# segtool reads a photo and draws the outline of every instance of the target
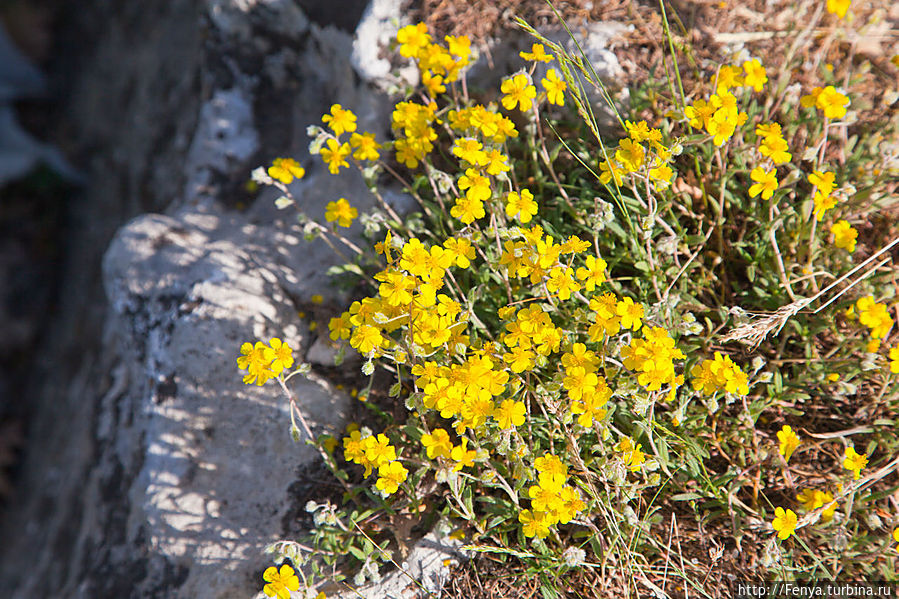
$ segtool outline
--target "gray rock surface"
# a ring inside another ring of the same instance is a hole
[[[352,591],[341,592],[335,599],[416,599],[422,597],[439,597],[442,590],[447,583],[451,568],[468,558],[461,549],[463,542],[448,537],[442,532],[432,531],[416,543],[398,569],[392,570],[375,583]]]
[[[281,521],[291,501],[286,490],[295,479],[296,466],[315,460],[315,449],[293,443],[288,432],[288,405],[275,384],[245,386],[237,382],[235,350],[243,341],[278,336],[300,350],[305,346],[309,331],[297,323],[296,307],[278,283],[279,276],[270,252],[286,242],[280,232],[248,225],[241,217],[183,212],[172,218],[159,215],[142,216],[118,232],[103,261],[106,290],[114,313],[108,324],[121,371],[129,382],[122,396],[105,397],[97,432],[100,442],[111,444],[111,455],[104,456],[110,468],[121,462],[125,472],[136,473],[127,488],[129,514],[125,534],[127,541],[143,537],[153,550],[152,559],[174,565],[187,575],[177,594],[186,597],[247,596],[256,589],[249,574],[268,565],[262,549],[281,535]],[[290,385],[315,434],[340,431],[348,398],[322,381],[293,378]]]

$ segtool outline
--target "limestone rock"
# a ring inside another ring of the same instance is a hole
[[[286,491],[295,478],[296,467],[317,457],[313,448],[290,440],[288,404],[275,384],[244,386],[236,383],[235,349],[244,341],[280,336],[294,348],[302,348],[306,331],[297,326],[296,309],[281,287],[269,254],[269,243],[278,241],[278,234],[243,223],[238,217],[187,212],[172,218],[159,215],[142,216],[120,231],[104,259],[105,284],[114,315],[110,325],[128,384],[121,397],[107,400],[131,404],[132,410],[122,411],[104,405],[103,415],[120,414],[120,421],[103,421],[99,439],[115,444],[124,475],[129,477],[125,538],[137,552],[145,542],[154,560],[174,564],[185,577],[178,596],[247,596],[256,590],[249,573],[266,565],[263,547],[279,537],[281,516],[291,502]],[[315,434],[341,427],[346,398],[325,384],[294,377],[290,385]]]

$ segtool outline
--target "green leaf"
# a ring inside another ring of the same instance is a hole
[[[687,501],[701,499],[703,498],[703,495],[693,492],[688,492],[684,493],[676,494],[672,497],[672,500],[677,501]]]

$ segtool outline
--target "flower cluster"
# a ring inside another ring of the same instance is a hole
[[[836,205],[837,200],[833,193],[835,186],[835,174],[832,172],[816,170],[808,175],[808,180],[814,187],[813,201],[814,203],[814,214],[819,222],[823,219],[825,212]]]
[[[597,371],[602,362],[594,352],[586,349],[586,345],[582,343],[575,343],[569,351],[563,353],[561,360],[565,373],[563,384],[571,401],[571,411],[572,415],[578,416],[578,423],[584,427],[592,427],[594,420],[601,420],[607,412],[603,407],[612,396],[612,392],[604,378]]]
[[[258,340],[255,344],[248,342],[241,345],[241,356],[237,358],[238,367],[242,370],[246,370],[247,374],[242,378],[245,384],[256,384],[260,386],[267,382],[268,380],[277,376],[294,364],[293,352],[289,345],[278,338],[271,338],[268,345]]]
[[[391,112],[392,141],[377,142],[374,134],[358,131],[356,114],[336,103],[313,129],[312,148],[334,174],[353,164],[370,185],[386,213],[362,218],[374,255],[339,236],[358,255],[347,268],[371,285],[369,293],[329,321],[329,333],[341,359],[348,346],[363,356],[362,374],[372,376],[377,359],[396,377],[388,395],[398,403],[384,410],[376,387],[357,396],[381,418],[382,433],[351,424],[342,440],[344,458],[359,468],[383,499],[373,510],[406,512],[433,505],[445,516],[467,519],[482,537],[514,535],[569,544],[574,524],[590,526],[610,499],[637,497],[670,473],[668,483],[701,496],[720,492],[721,473],[736,461],[710,460],[709,476],[698,476],[704,459],[744,443],[738,462],[775,460],[787,471],[803,440],[789,425],[776,432],[777,453],[745,439],[772,438],[771,418],[757,413],[796,390],[777,372],[760,372],[766,361],[753,361],[752,381],[775,381],[746,402],[748,413],[731,406],[707,420],[719,393],[748,396],[751,377],[724,352],[704,360],[694,352],[710,339],[686,339],[702,329],[686,306],[714,322],[716,306],[734,299],[725,292],[710,303],[690,277],[708,281],[746,275],[750,283],[739,298],[782,300],[786,283],[808,292],[826,267],[848,262],[859,240],[851,222],[864,222],[859,198],[834,211],[853,189],[848,180],[836,189],[847,170],[828,171],[827,127],[847,126],[826,121],[819,146],[803,148],[810,125],[822,120],[813,110],[804,119],[782,120],[794,100],[756,101],[768,83],[766,68],[756,58],[721,67],[711,81],[710,94],[685,107],[682,122],[625,120],[626,136],[598,151],[563,127],[557,145],[545,134],[543,108],[582,102],[572,72],[587,73],[555,42],[536,43],[520,57],[531,64],[505,78],[485,101],[462,78],[472,59],[471,41],[464,36],[446,36],[438,44],[424,23],[403,27],[396,36],[399,53],[417,65],[421,84]],[[238,363],[246,383],[261,385],[293,365],[292,349],[276,339],[242,345]],[[383,203],[374,183],[383,172],[401,179],[423,210],[406,222]],[[859,299],[851,310],[869,330],[875,352],[894,324],[888,307],[870,296]],[[806,510],[820,510],[823,522],[833,519],[841,491],[805,482],[795,500]],[[815,89],[801,103],[833,120],[845,117],[849,96],[829,86]],[[305,222],[308,231],[334,236],[361,216],[345,197],[327,204],[324,217],[331,227]],[[305,174],[296,160],[278,157],[260,178],[280,189]],[[837,394],[856,384],[851,364],[829,359],[826,390]],[[772,525],[781,541],[796,534],[797,513],[777,506]],[[868,455],[847,446],[841,465],[858,480],[868,464]],[[318,439],[328,464],[348,481],[332,455],[340,441],[324,435]],[[275,594],[294,583],[277,571],[266,578]],[[732,232],[745,265],[714,262],[739,255],[721,237]],[[889,351],[891,371],[899,373],[899,346]],[[695,224],[696,215],[714,217],[711,230]],[[818,245],[823,230],[832,233],[833,246]],[[605,187],[579,185],[591,173]],[[680,140],[685,123],[701,133]],[[666,428],[661,412],[686,434]],[[796,152],[810,168],[791,165]],[[719,237],[703,251],[712,230]],[[678,202],[685,191],[697,202]]]
[[[434,43],[426,25],[421,22],[401,28],[397,34],[397,40],[400,45],[400,53],[403,57],[415,60],[421,75],[422,83],[432,97],[445,92],[447,84],[455,82],[471,59],[471,42],[467,36],[444,36],[445,46]]]
[[[357,133],[357,117],[351,110],[343,108],[340,104],[333,104],[328,113],[322,116],[322,121],[330,130],[333,135],[326,135],[322,138],[325,146],[317,150],[332,175],[336,174],[344,167],[349,167],[348,159],[351,155],[356,161],[377,161],[380,155],[378,151],[382,146],[376,142],[374,134],[367,132]],[[349,142],[341,141],[341,136],[345,133],[351,133]]]
[[[886,305],[875,301],[871,295],[857,299],[854,308],[858,315],[859,322],[870,329],[870,335],[872,339],[877,340],[883,339],[887,335],[893,324],[893,320]]]
[[[761,155],[771,160],[774,165],[781,165],[790,162],[792,156],[788,150],[789,146],[786,140],[783,136],[781,125],[775,122],[769,123],[761,123],[756,126],[755,132],[759,139],[759,143],[758,150]]]
[[[801,106],[805,108],[816,108],[822,111],[824,115],[827,119],[840,119],[846,115],[850,100],[848,96],[840,92],[833,86],[827,86],[825,87],[814,87],[810,94],[802,96],[800,100]]]
[[[680,350],[675,347],[675,342],[669,335],[668,331],[661,327],[654,327],[650,329],[644,328],[644,339],[633,339],[630,344],[621,349],[621,354],[625,367],[639,372],[638,382],[650,391],[654,391],[660,389],[662,385],[670,385],[675,388],[683,383],[684,377],[675,374],[674,359],[682,359],[686,357]]]
[[[749,119],[747,113],[739,110],[736,96],[729,90],[741,87],[750,87],[757,92],[761,91],[768,79],[764,68],[756,58],[744,62],[742,68],[731,65],[723,65],[719,70],[715,82],[716,93],[711,95],[708,101],[700,99],[685,107],[685,115],[691,127],[698,129],[705,129],[708,134],[712,136],[715,145],[720,146],[733,136],[737,129]]]
[[[376,467],[379,476],[375,487],[386,495],[394,494],[398,489],[400,484],[406,480],[408,473],[407,469],[399,462],[395,448],[384,434],[364,434],[359,430],[353,430],[348,437],[343,438],[344,455],[347,460],[360,465],[365,469],[365,477],[369,476]]]
[[[681,150],[676,144],[670,147],[662,144],[662,132],[656,128],[650,128],[645,121],[626,121],[625,126],[628,132],[628,137],[620,141],[617,149],[610,155],[603,151],[604,160],[599,164],[600,171],[599,181],[607,185],[614,180],[615,187],[620,187],[624,182],[625,175],[637,176],[649,181],[659,190],[667,188],[674,176],[674,172],[670,165],[671,159]]]
[[[695,389],[709,395],[723,390],[729,393],[744,395],[748,394],[748,377],[728,356],[724,356],[719,352],[715,352],[713,360],[708,359],[692,367],[691,372],[694,378],[692,384]]]
[[[578,490],[567,484],[568,477],[567,466],[555,455],[548,453],[534,461],[534,466],[538,473],[537,484],[529,487],[528,494],[531,501],[531,508],[520,511],[519,520],[523,526],[524,536],[543,538],[549,534],[550,527],[558,523],[564,524],[569,522],[586,507]]]

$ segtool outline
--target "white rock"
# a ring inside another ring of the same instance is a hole
[[[129,382],[123,394],[129,397],[130,413],[120,415],[111,435],[125,458],[141,445],[140,470],[124,473],[131,476],[127,538],[145,534],[155,556],[185,569],[186,575],[178,596],[205,597],[248,595],[256,591],[250,573],[267,565],[264,546],[279,538],[282,517],[291,502],[287,490],[295,478],[296,466],[316,459],[315,449],[290,440],[288,403],[273,381],[263,387],[242,385],[235,361],[241,343],[278,336],[298,349],[302,344],[295,308],[278,283],[279,269],[266,251],[270,244],[277,245],[278,232],[251,226],[233,216],[183,213],[173,218],[153,214],[135,219],[117,235],[104,260],[105,285],[117,316],[114,324]],[[342,428],[348,398],[326,385],[295,377],[289,384],[315,434]]]

